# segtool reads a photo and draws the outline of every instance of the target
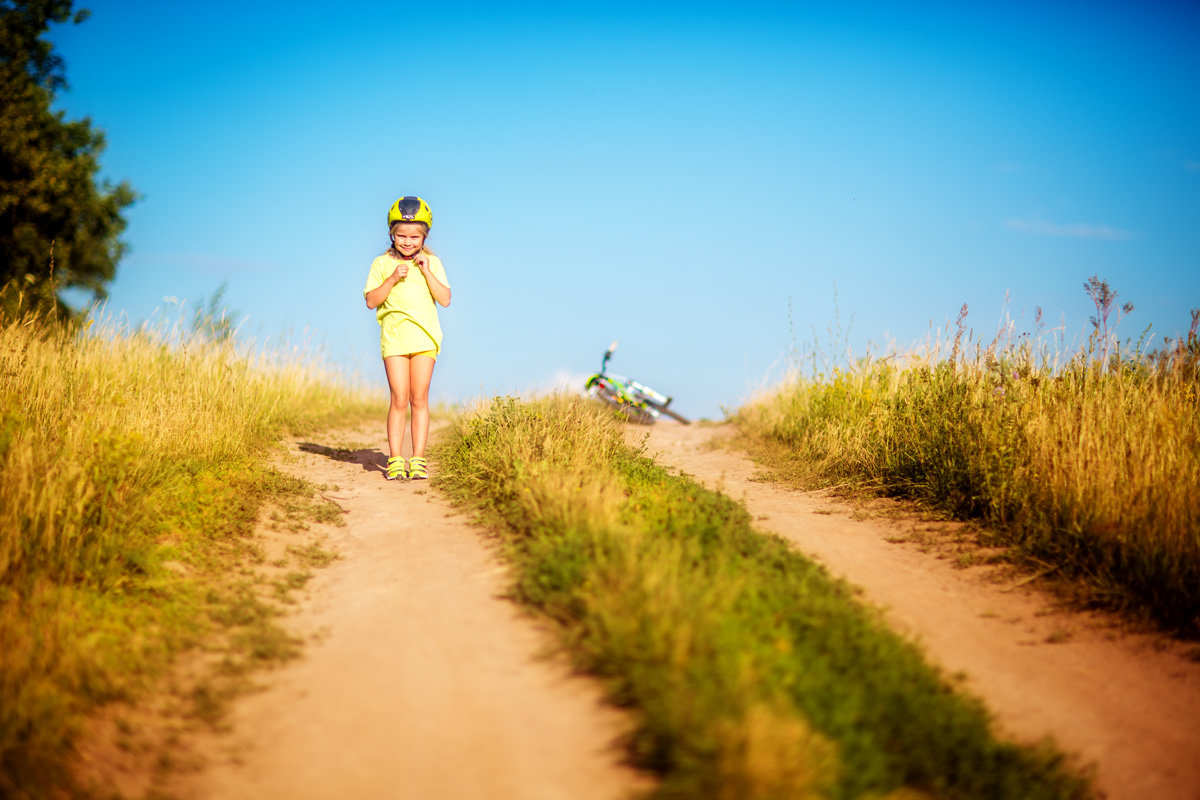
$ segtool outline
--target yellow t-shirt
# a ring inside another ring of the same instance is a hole
[[[434,299],[420,270],[413,263],[405,278],[393,287],[384,302],[377,307],[376,314],[381,326],[381,349],[384,356],[400,355],[432,349],[439,352],[443,336]],[[364,290],[364,295],[380,286],[403,260],[385,252],[373,260]],[[430,273],[449,288],[448,282],[440,258],[428,253]]]

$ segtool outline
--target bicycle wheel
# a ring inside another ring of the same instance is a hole
[[[626,405],[623,412],[627,419],[631,422],[644,425],[653,425],[657,420],[655,414],[649,409],[639,407],[635,405]]]
[[[682,424],[687,425],[691,424],[690,420],[670,409],[662,405],[655,403],[647,403],[660,413],[664,414],[674,419]]]
[[[618,411],[622,410],[625,404],[613,392],[603,385],[596,385],[592,390],[592,395],[607,405]]]
[[[621,397],[606,387],[597,385],[593,390],[594,395],[630,422],[637,424],[650,425],[656,421],[656,417],[652,411],[631,403]]]

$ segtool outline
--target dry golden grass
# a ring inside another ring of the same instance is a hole
[[[60,326],[30,317],[0,320],[0,643],[0,796],[37,797],[62,779],[62,762],[84,712],[107,700],[131,697],[142,691],[178,650],[202,640],[212,625],[262,626],[263,611],[246,605],[245,587],[230,587],[228,577],[255,554],[248,536],[261,503],[277,495],[308,496],[310,488],[275,471],[269,463],[279,438],[380,405],[300,353],[256,353],[177,326],[144,327],[130,332],[112,323]]]
[[[785,448],[786,456],[773,463],[807,485],[848,485],[916,499],[963,517],[982,517],[1003,539],[1031,557],[1053,564],[1061,574],[1085,578],[1092,601],[1148,611],[1168,627],[1200,633],[1200,365],[1200,342],[1194,326],[1189,337],[1151,355],[1089,346],[1062,361],[1038,352],[1028,343],[979,347],[963,355],[958,339],[898,357],[862,361],[852,368],[810,378],[796,377],[739,410],[734,420],[751,439]]]

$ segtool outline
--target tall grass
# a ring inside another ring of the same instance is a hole
[[[1022,337],[965,347],[963,326],[921,350],[886,359],[865,359],[848,369],[789,380],[737,412],[733,421],[781,471],[810,486],[846,485],[914,499],[959,516],[985,520],[1000,539],[1022,553],[1082,582],[1086,596],[1096,603],[1143,610],[1170,628],[1200,634],[1200,343],[1197,311],[1189,335],[1151,354],[1116,347],[1107,326],[1107,305],[1116,297],[1096,281],[1098,315],[1092,339],[1067,357]]]
[[[209,629],[252,600],[228,579],[255,554],[250,532],[260,505],[272,496],[308,497],[311,488],[272,469],[273,446],[280,437],[360,410],[368,401],[301,353],[265,355],[166,325],[129,330],[112,322],[65,327],[29,317],[0,319],[0,797],[38,797],[64,782],[63,763],[84,713],[107,700],[136,696],[180,649],[203,639]]]
[[[608,413],[583,401],[560,398],[527,403],[502,398],[459,421],[448,441],[439,447],[440,485],[498,527],[516,567],[515,596],[555,620],[580,666],[606,678],[614,700],[633,709],[638,724],[629,744],[634,762],[662,776],[654,796],[665,798],[1022,798],[1085,797],[1088,789],[1051,748],[1020,748],[992,738],[987,714],[977,702],[957,694],[910,644],[890,632],[875,613],[856,604],[852,591],[776,538],[756,533],[743,506],[682,476],[674,476],[625,444],[623,431]]]

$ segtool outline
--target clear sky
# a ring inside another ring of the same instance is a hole
[[[53,29],[70,85],[58,107],[107,131],[104,173],[143,194],[127,214],[129,251],[111,288],[109,308],[135,322],[152,317],[169,296],[196,303],[227,282],[227,302],[250,337],[318,341],[335,362],[384,388],[377,324],[360,295],[371,259],[386,247],[386,209],[401,194],[420,194],[434,209],[431,245],[445,263],[455,300],[441,315],[446,338],[433,383],[434,399],[455,400],[583,381],[613,338],[621,343],[611,367],[675,396],[680,412],[714,418],[778,375],[794,339],[826,338],[838,314],[852,344],[916,341],[969,305],[972,327],[990,337],[1006,312],[1031,327],[1035,305],[1077,337],[1093,311],[1081,284],[1096,273],[1137,306],[1120,333],[1179,335],[1200,303],[1200,5],[1162,2],[830,3],[309,3],[93,1],[88,22]]]

